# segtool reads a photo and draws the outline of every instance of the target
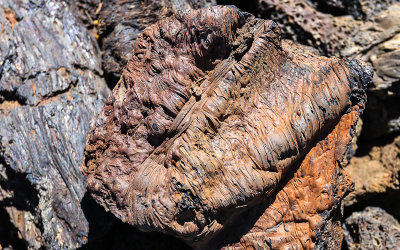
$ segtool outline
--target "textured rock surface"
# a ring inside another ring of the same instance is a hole
[[[255,7],[247,8],[261,17],[271,19],[277,22],[282,30],[283,36],[318,49],[321,54],[328,56],[334,55],[355,58],[371,63],[374,68],[375,74],[367,92],[368,100],[358,131],[361,135],[359,139],[354,141],[354,152],[349,152],[349,156],[356,154],[348,168],[348,173],[355,183],[355,192],[346,199],[346,214],[363,209],[367,206],[381,206],[398,219],[400,218],[400,201],[398,169],[399,163],[397,142],[400,129],[400,69],[399,65],[400,41],[400,4],[398,0],[382,0],[378,1],[366,0],[343,1],[339,0],[297,0],[293,1],[273,0],[256,0]]]
[[[77,6],[81,13],[79,16],[82,17],[83,21],[93,28],[99,40],[103,54],[103,66],[108,83],[114,86],[120,77],[123,69],[131,57],[136,38],[146,27],[165,17],[169,16],[178,11],[201,8],[215,4],[214,0],[152,0],[141,1],[137,0],[79,0]]]
[[[295,228],[297,219],[308,221],[303,225],[307,232],[294,230],[294,234],[302,233],[300,244],[311,246],[325,237],[340,245],[340,229],[335,236],[330,231],[340,227],[331,214],[340,213],[340,201],[347,189],[348,182],[341,172],[339,162],[350,144],[352,127],[364,105],[364,89],[372,76],[372,71],[355,60],[351,61],[316,56],[311,53],[282,50],[279,31],[274,22],[257,19],[234,8],[217,7],[192,12],[179,13],[147,28],[136,42],[133,56],[112,94],[107,100],[89,137],[82,170],[87,177],[88,188],[97,201],[121,219],[143,230],[164,232],[183,238],[193,245],[201,246],[232,223],[238,215],[267,202],[276,194],[278,210],[268,206],[260,220],[269,221],[269,215],[277,219],[276,224],[261,223],[263,228],[287,231],[285,221]],[[287,209],[284,196],[286,185],[295,197],[302,194],[303,181],[316,186],[307,197],[303,197],[305,205],[302,213],[302,203],[293,209],[299,212],[299,218],[281,214]],[[282,232],[275,246],[293,245],[296,239]],[[318,164],[327,164],[326,173],[314,178]],[[261,244],[260,239],[250,237],[245,244]],[[289,175],[299,167],[300,163],[299,181]],[[314,155],[320,155],[326,150],[319,162],[314,162]],[[319,210],[309,201],[321,201]],[[344,122],[338,122],[345,112]]]
[[[379,206],[397,218],[400,218],[400,187],[399,183],[400,165],[400,136],[390,142],[384,141],[385,144],[381,145],[371,144],[372,148],[362,149],[360,150],[368,152],[364,155],[357,155],[350,160],[350,164],[346,167],[346,171],[351,177],[355,185],[355,189],[345,200],[346,210],[351,211],[359,211],[368,206]]]
[[[344,1],[336,0],[324,1],[314,0],[310,1],[304,0],[287,1],[277,0],[259,0],[255,11],[259,16],[276,21],[282,30],[284,37],[318,48],[325,55],[345,56],[360,59],[372,64],[376,73],[369,89],[369,99],[364,118],[364,135],[370,139],[400,131],[400,111],[398,107],[400,103],[400,81],[399,58],[400,48],[399,44],[400,26],[400,2],[387,0],[381,1],[364,0]]]
[[[400,245],[400,224],[395,218],[380,208],[374,207],[368,207],[363,211],[359,212],[355,212],[345,220],[346,229],[345,227],[345,240],[349,249],[398,249]]]
[[[374,76],[373,83],[370,87],[369,101],[364,118],[363,136],[367,139],[373,139],[381,136],[400,131],[400,91],[400,68],[398,67],[400,58],[400,3],[396,4],[388,5],[386,9],[380,12],[373,12],[373,16],[368,19],[344,42],[344,49],[341,55],[349,56],[371,62],[376,73]]]
[[[108,82],[113,85],[131,54],[134,42],[141,30],[164,16],[170,16],[175,10],[214,4],[214,2],[174,1],[106,1],[100,0],[56,1],[0,0],[0,124],[1,128],[0,185],[0,249],[10,246],[19,249],[27,243],[33,248],[66,241],[65,246],[77,246],[76,239],[85,239],[88,233],[87,220],[98,221],[90,228],[111,227],[107,236],[98,235],[91,229],[89,233],[101,239],[88,245],[88,249],[106,249],[114,247],[154,247],[176,243],[159,235],[138,232],[125,225],[115,223],[111,216],[102,217],[102,212],[90,219],[94,213],[91,206],[86,207],[85,220],[80,209],[84,204],[71,205],[71,209],[59,209],[63,191],[67,189],[67,182],[74,186],[74,176],[61,181],[60,176],[74,173],[78,161],[82,159],[82,142],[89,126],[71,128],[65,120],[78,120],[82,111],[89,121],[103,100],[102,94],[96,96],[95,92],[104,88],[100,67],[106,68]],[[398,139],[400,114],[399,87],[399,7],[397,0],[320,0],[292,1],[274,0],[227,1],[219,0],[221,4],[236,4],[259,17],[276,20],[282,30],[282,36],[314,47],[323,55],[344,55],[370,62],[374,67],[376,72],[368,93],[368,102],[363,118],[361,138],[358,142],[358,152],[347,169],[355,184],[355,192],[345,199],[347,213],[360,210],[369,205],[380,206],[396,217],[400,219],[398,172]],[[251,238],[252,244],[257,243],[255,235],[259,234],[272,240],[265,247],[273,244],[283,246],[293,244],[286,239],[293,237],[304,243],[320,247],[321,239],[340,239],[340,230],[337,226],[341,215],[338,201],[343,194],[332,192],[336,195],[326,203],[325,214],[307,210],[300,216],[294,212],[294,221],[278,224],[270,230],[264,224],[271,211],[265,208],[270,205],[284,208],[288,205],[268,200],[242,214],[245,222],[235,221],[240,226],[254,224],[247,229],[253,233],[235,232],[229,224],[224,232],[238,235],[226,244],[241,246]],[[311,223],[302,221],[305,215],[316,218],[322,217],[322,234],[292,234],[291,226],[317,228]],[[103,67],[99,58],[95,43],[82,26],[71,16],[71,10],[62,3],[67,2],[76,7],[72,11],[97,38],[104,55]],[[314,50],[289,41],[282,44],[282,48],[295,54],[309,53],[319,54]],[[337,179],[330,179],[322,175],[322,181],[308,184],[316,187],[320,184],[342,186],[347,183]],[[297,176],[300,166],[296,165],[284,176]],[[53,142],[65,141],[67,150],[58,150]],[[50,105],[64,111],[54,116],[49,115]],[[270,196],[288,198],[279,187]],[[286,213],[290,215],[298,204],[291,201]],[[37,126],[35,138],[26,133],[33,125]],[[82,196],[83,188],[80,179],[74,187]],[[56,162],[60,162],[62,174],[54,173]],[[45,171],[50,170],[49,174],[32,170],[46,165]],[[66,197],[66,202],[75,200],[68,189]],[[76,154],[77,162],[68,163],[68,158]],[[67,223],[81,219],[82,226]],[[337,230],[338,235],[329,235],[329,228]],[[329,136],[321,139],[335,141],[330,130]],[[311,157],[312,150],[318,151],[320,146],[316,146],[306,154]],[[61,229],[57,239],[53,240],[59,225]],[[277,240],[276,234],[282,231],[284,237]],[[71,27],[65,34],[60,26]],[[284,177],[280,183],[293,183]],[[60,184],[64,187],[55,191],[53,187]],[[307,174],[314,175],[313,169],[306,169]],[[338,146],[345,145],[347,138],[342,136],[343,142]],[[69,43],[75,37],[79,44]],[[334,164],[329,171],[340,168]],[[339,158],[324,156],[325,160]],[[297,190],[305,190],[305,186],[299,186]],[[66,233],[65,239],[60,238],[62,233]],[[78,54],[85,54],[80,61]],[[357,147],[353,138],[354,152]],[[28,159],[37,162],[28,164]],[[11,114],[14,107],[19,110]],[[77,99],[71,99],[72,92]],[[348,157],[354,153],[348,150]],[[305,179],[297,178],[296,183]],[[25,125],[18,124],[21,119]],[[70,109],[75,112],[63,112]],[[30,156],[31,149],[35,157]],[[15,146],[14,137],[18,140]],[[53,155],[47,154],[50,149]],[[38,110],[46,111],[39,114]]]
[[[374,146],[367,155],[352,158],[349,165],[346,168],[347,173],[351,176],[355,184],[355,191],[346,198],[346,202],[348,205],[352,205],[356,202],[361,200],[369,193],[379,194],[388,191],[388,189],[399,189],[400,158],[400,137],[398,137],[390,144],[385,145],[381,147],[379,146]]]
[[[81,207],[80,202],[85,192],[85,188],[82,176],[78,168],[82,161],[87,132],[93,119],[102,106],[109,91],[101,76],[102,72],[98,46],[95,41],[73,15],[64,1],[56,1],[0,0],[0,176],[0,209],[6,211],[11,221],[29,247],[36,248],[43,246],[50,248],[77,248],[85,242],[88,234],[88,225]]]
[[[277,192],[276,196],[272,196],[265,205],[253,209],[241,217],[239,221],[228,230],[225,237],[236,243],[230,246],[235,249],[242,249],[248,247],[252,249],[264,249],[268,247],[272,249],[340,249],[342,237],[341,218],[341,201],[350,189],[351,182],[341,169],[341,164],[345,153],[348,149],[359,113],[361,107],[354,107],[350,113],[344,115],[327,137],[317,142],[316,144],[304,158],[301,163],[289,172],[289,177],[286,182],[282,183],[283,188]],[[232,235],[240,235],[240,229],[244,235],[238,239],[232,239]],[[244,225],[253,227],[247,232],[248,228],[240,227]],[[220,244],[220,236],[215,244]],[[255,221],[254,225],[248,221]]]

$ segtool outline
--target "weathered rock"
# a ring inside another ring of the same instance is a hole
[[[363,55],[375,46],[383,42],[399,33],[399,27],[398,6],[397,1],[380,1],[380,4],[370,0],[339,1],[341,0],[324,1],[314,0],[310,1],[304,0],[287,1],[275,0],[259,0],[258,12],[262,16],[270,18],[277,22],[282,29],[284,34],[290,38],[300,42],[319,47],[321,51],[331,55],[333,54],[345,56]],[[335,8],[330,7],[343,8],[343,12],[335,13]],[[360,16],[364,16],[363,20],[358,20]]]
[[[390,5],[394,3],[398,2],[398,0],[312,0],[310,1],[317,10],[334,15],[334,16],[343,15],[350,15],[358,19],[366,19],[379,12],[386,9]]]
[[[387,0],[381,1],[362,0],[346,1],[335,0],[323,1],[314,0],[310,1],[295,0],[297,1],[260,0],[258,10],[261,16],[273,19],[278,22],[287,38],[317,47],[322,54],[347,56],[369,62],[373,65],[375,72],[372,83],[369,87],[368,94],[368,102],[364,113],[360,138],[358,142],[363,152],[353,159],[348,169],[349,176],[355,181],[355,192],[346,199],[346,210],[350,212],[362,209],[367,205],[381,206],[398,218],[400,218],[399,193],[398,173],[399,169],[398,150],[395,143],[391,141],[400,130],[400,72],[399,67],[400,39],[400,4],[396,1]],[[352,156],[358,146],[354,144],[354,150],[347,156]]]
[[[0,249],[22,249],[26,248],[26,244],[25,244],[24,240],[21,239],[21,235],[11,222],[11,220],[9,214],[2,208],[0,208],[0,221],[1,225],[0,230]]]
[[[322,53],[330,55],[338,55],[338,49],[340,45],[358,26],[361,22],[356,20],[351,16],[347,15],[343,16],[336,16],[320,11],[317,5],[309,1],[305,0],[284,1],[278,0],[259,0],[259,7],[257,11],[262,17],[271,19],[277,22],[282,31],[284,37],[291,39],[298,42],[318,48]]]
[[[115,0],[111,1],[105,0],[79,0],[77,4],[82,13],[79,16],[83,17],[83,21],[90,25],[94,26],[96,32],[103,52],[103,66],[108,83],[114,86],[120,77],[123,69],[132,55],[136,38],[146,27],[165,17],[169,16],[178,11],[201,8],[215,4],[214,0],[152,0],[141,1],[137,0]]]
[[[355,191],[345,198],[345,204],[349,211],[359,210],[366,206],[380,206],[398,218],[400,218],[400,187],[399,183],[400,169],[400,137],[398,137],[389,143],[383,141],[384,145],[375,145],[370,149],[361,149],[367,152],[367,154],[362,156],[355,156],[350,160],[350,164],[346,167],[346,171],[354,182],[355,186]]]
[[[228,244],[234,249],[242,249],[248,247],[252,249],[340,249],[342,241],[341,215],[341,201],[350,189],[351,182],[343,172],[341,166],[345,154],[348,149],[359,113],[359,107],[355,106],[351,112],[344,115],[339,122],[326,138],[319,140],[299,164],[288,173],[287,182],[281,183],[282,189],[277,192],[276,196],[272,196],[265,205],[251,210],[246,214],[241,216],[240,221],[228,229],[225,237],[217,238],[227,238],[231,242],[238,242]],[[240,235],[240,230],[245,234],[237,240],[230,235]],[[253,227],[249,230],[240,226],[244,225]]]
[[[374,76],[370,91],[373,95],[378,97],[384,102],[394,102],[389,100],[395,98],[399,103],[400,87],[400,71],[398,67],[399,62],[400,48],[400,3],[391,5],[384,11],[376,13],[359,26],[348,38],[342,41],[340,54],[343,56],[349,56],[371,62],[374,67],[376,73]],[[399,123],[397,120],[397,126],[390,125],[385,133],[399,131]],[[385,120],[382,122],[389,123],[394,119]],[[400,119],[400,114],[398,110],[395,115]],[[368,125],[371,123],[364,123]]]
[[[345,239],[348,249],[397,249],[400,245],[400,225],[398,221],[382,209],[375,207],[368,207],[363,211],[359,212],[355,212],[345,220]]]
[[[274,246],[292,245],[299,239],[289,236],[297,233],[306,247],[331,238],[334,245],[341,242],[340,229],[335,236],[328,230],[340,227],[339,222],[328,215],[340,214],[340,202],[348,188],[348,181],[342,173],[339,162],[349,147],[357,117],[364,107],[366,86],[372,77],[372,71],[355,60],[320,57],[307,53],[282,50],[279,31],[275,22],[258,19],[235,8],[218,6],[190,12],[178,13],[147,28],[136,41],[133,56],[112,94],[107,100],[88,139],[82,171],[87,177],[88,188],[95,199],[119,218],[145,231],[159,231],[183,238],[192,246],[203,247],[245,212],[272,203],[276,195],[278,208],[267,206],[264,215],[260,217],[262,229],[280,230],[273,242]],[[298,195],[304,203],[292,208],[299,213],[299,217],[291,216],[285,203],[286,186],[291,193],[290,201],[295,201]],[[248,237],[237,244],[254,245],[264,243],[262,238]],[[299,218],[308,222],[302,225],[306,231],[294,229]],[[285,234],[285,222],[292,222],[293,233]],[[308,184],[315,188],[306,193]],[[324,165],[323,171],[314,168]]]
[[[366,193],[383,193],[389,189],[399,189],[400,157],[400,136],[396,140],[389,144],[382,146],[373,146],[366,156],[353,157],[350,161],[350,163],[346,168],[346,172],[351,176],[355,184],[355,192],[354,192],[346,198],[347,204],[351,205],[355,203],[358,197],[362,197],[366,195]]]
[[[48,1],[8,0],[0,0],[0,173],[0,204],[8,213],[12,222],[29,247],[36,248],[43,246],[50,248],[75,248],[81,246],[86,240],[88,233],[88,224],[80,205],[80,201],[85,193],[85,187],[79,167],[82,161],[87,132],[93,119],[102,106],[109,91],[101,76],[102,72],[98,46],[95,41],[72,14],[67,4],[63,1],[52,0]]]
[[[400,131],[400,112],[398,108],[400,104],[400,72],[399,68],[400,38],[400,2],[393,0],[374,1],[370,0],[354,0],[348,1],[334,0],[324,1],[314,0],[310,1],[304,0],[287,1],[275,0],[259,0],[257,11],[261,17],[272,19],[277,22],[282,30],[284,37],[318,48],[325,55],[339,55],[363,60],[372,64],[376,73],[369,89],[370,101],[365,112],[364,132],[362,136],[370,140],[381,136]]]

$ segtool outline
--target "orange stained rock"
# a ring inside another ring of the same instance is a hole
[[[317,244],[325,243],[327,249],[339,249],[342,241],[341,217],[335,209],[340,209],[342,199],[351,189],[352,182],[342,169],[341,163],[351,141],[360,110],[360,106],[355,106],[350,113],[344,115],[327,137],[319,141],[306,155],[299,165],[289,173],[291,177],[276,194],[273,198],[273,202],[265,204],[259,208],[259,213],[255,216],[248,212],[237,224],[255,220],[251,229],[239,238],[233,238],[234,243],[225,249],[260,249],[266,246],[272,249],[314,249]],[[230,227],[228,231],[233,235],[236,227]],[[326,234],[325,238],[317,235],[322,235]],[[333,237],[337,233],[340,237]]]
[[[87,178],[88,189],[98,202],[122,220],[146,231],[160,231],[183,238],[193,246],[203,247],[211,242],[213,237],[223,232],[245,212],[263,205],[281,189],[291,178],[290,174],[306,156],[314,147],[316,143],[328,143],[320,151],[328,150],[336,142],[334,138],[324,142],[324,138],[330,133],[344,114],[352,113],[355,107],[363,108],[365,100],[364,90],[371,77],[371,70],[355,60],[322,57],[282,50],[279,30],[274,22],[256,18],[233,7],[218,6],[184,13],[178,13],[147,28],[136,41],[135,50],[119,82],[108,99],[88,139],[82,171]],[[311,198],[315,210],[332,208],[331,194],[328,189],[325,195]],[[327,180],[323,177],[310,182],[310,194]],[[327,171],[337,166],[332,164],[331,158],[326,159]],[[342,152],[348,143],[344,140],[339,149],[333,151]],[[291,219],[275,217],[285,211],[278,211],[273,217],[277,220],[287,220]],[[306,199],[305,194],[297,193],[299,199]],[[310,232],[318,222],[315,216]],[[304,238],[311,237],[309,233],[305,233]]]

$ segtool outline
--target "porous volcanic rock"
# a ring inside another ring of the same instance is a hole
[[[148,26],[156,22],[164,17],[167,17],[178,11],[182,11],[214,5],[216,0],[144,0],[82,0],[76,1],[74,0],[70,2],[77,6],[80,13],[78,15],[87,26],[92,29],[99,41],[103,54],[103,67],[108,83],[113,86],[117,83],[122,73],[124,67],[132,56],[132,52],[134,48],[135,41],[139,34]]]
[[[70,249],[79,247],[85,242],[88,235],[88,223],[81,208],[80,202],[85,192],[85,186],[79,167],[82,161],[85,142],[91,123],[103,105],[106,97],[110,92],[101,76],[102,72],[99,49],[95,41],[85,28],[72,14],[67,4],[63,1],[0,0],[0,208],[3,215],[6,211],[19,236],[30,248]],[[0,235],[0,244],[4,235]]]
[[[355,212],[345,220],[345,238],[348,249],[397,249],[400,245],[400,225],[398,221],[384,210],[377,207],[367,207],[366,209],[360,212]]]
[[[241,214],[265,206],[261,217],[263,229],[278,230],[274,242],[251,236],[236,244],[249,245],[265,244],[275,246],[299,244],[309,246],[329,241],[334,245],[340,244],[342,236],[339,223],[341,200],[349,188],[349,181],[342,172],[340,163],[349,147],[356,121],[365,104],[365,89],[372,76],[372,69],[355,60],[320,57],[310,53],[302,53],[296,49],[285,51],[281,45],[279,29],[273,21],[258,19],[233,7],[217,7],[177,13],[145,29],[136,41],[132,57],[98,118],[95,126],[89,134],[82,171],[87,178],[87,187],[95,199],[119,218],[145,231],[159,231],[180,237],[196,247],[214,246],[213,237],[227,230]],[[290,192],[291,209],[299,213],[295,217],[288,209],[288,201],[282,193]],[[257,222],[245,224],[254,229],[258,227]],[[303,222],[301,230],[296,229],[298,222]],[[292,234],[302,238],[299,242]],[[296,208],[296,196],[299,200]]]

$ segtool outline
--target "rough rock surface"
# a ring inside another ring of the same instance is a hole
[[[159,231],[181,237],[193,246],[201,247],[233,222],[238,215],[269,202],[276,196],[277,208],[269,205],[260,219],[268,223],[261,223],[263,229],[279,230],[274,241],[266,242],[256,237],[248,237],[244,244],[267,244],[279,246],[298,244],[309,247],[330,238],[334,244],[341,244],[341,235],[337,218],[333,214],[340,214],[340,202],[348,188],[348,181],[341,171],[340,161],[349,147],[356,121],[365,101],[364,91],[372,76],[371,69],[361,65],[359,61],[315,56],[311,53],[299,53],[282,50],[279,30],[274,22],[255,18],[232,7],[216,7],[176,14],[149,27],[137,38],[133,55],[112,94],[107,100],[88,139],[82,171],[87,177],[88,188],[95,199],[119,218],[146,231]],[[291,208],[298,212],[298,218],[291,214],[281,215],[288,210],[286,197],[282,193],[293,193],[289,200],[294,202],[299,194],[305,204],[293,204]],[[294,230],[289,234],[285,234],[304,220],[304,230]],[[305,182],[316,188],[304,193],[296,190],[307,189]],[[327,167],[325,173],[313,169],[321,164]],[[272,226],[271,216],[278,221]],[[294,170],[296,178],[289,176]],[[318,206],[309,202],[317,200]]]
[[[270,197],[268,202],[263,206],[255,208],[240,218],[238,222],[227,231],[226,238],[238,243],[230,244],[230,248],[239,249],[249,248],[254,249],[264,249],[268,247],[272,249],[339,249],[342,243],[341,212],[341,200],[350,191],[351,182],[341,169],[341,163],[352,137],[360,107],[355,106],[351,112],[344,115],[328,136],[321,140],[312,148],[299,165],[289,172],[289,177],[286,182],[282,183],[283,188],[277,192],[276,196]],[[228,235],[240,235],[240,229],[244,235],[238,240],[233,238]],[[244,225],[253,227],[247,232],[248,228],[240,227]],[[215,244],[220,244],[219,238]],[[254,225],[248,221],[255,221]]]
[[[355,212],[345,220],[345,241],[349,249],[398,249],[400,245],[400,225],[398,221],[385,211],[383,209],[375,207],[368,207],[363,211],[359,212]]]
[[[355,157],[350,160],[350,164],[346,168],[347,173],[352,176],[355,184],[355,192],[354,192],[346,198],[348,205],[354,204],[354,203],[367,193],[374,193],[378,194],[388,191],[387,189],[399,189],[400,158],[400,137],[398,137],[390,144],[385,145],[381,147],[379,146],[373,146],[366,156]],[[362,196],[358,198],[357,196]]]
[[[103,67],[107,81],[112,87],[116,84],[120,77],[123,69],[132,56],[132,52],[134,48],[135,41],[139,34],[148,26],[165,17],[169,16],[178,11],[182,11],[190,9],[197,9],[215,4],[215,0],[148,0],[144,1],[134,0],[79,0],[76,4],[81,13],[79,15],[88,26],[94,29],[94,32],[98,38],[103,52]]]
[[[357,141],[354,137],[354,149],[348,156],[357,155],[352,159],[348,169],[348,173],[355,184],[355,191],[346,200],[346,214],[364,209],[368,205],[381,206],[398,219],[400,218],[400,199],[398,171],[399,167],[398,148],[396,143],[400,130],[400,29],[400,4],[398,0],[297,0],[293,1],[273,0],[254,0],[255,7],[244,7],[261,17],[271,19],[277,22],[281,29],[284,37],[317,48],[322,55],[330,56],[334,55],[360,59],[370,63],[374,68],[375,74],[367,92],[368,100],[358,131],[361,135]]]
[[[282,30],[283,36],[301,43],[318,48],[325,55],[343,56],[360,59],[372,64],[376,73],[369,89],[369,100],[366,109],[363,135],[369,139],[373,139],[380,136],[400,131],[400,104],[400,72],[399,67],[400,39],[400,5],[399,1],[383,0],[379,1],[367,0],[342,1],[338,0],[323,1],[319,0],[297,0],[293,1],[271,0],[259,0],[255,11],[261,17],[271,19],[277,22]],[[376,118],[379,113],[379,119]]]
[[[9,0],[0,0],[0,165],[0,209],[6,211],[11,221],[28,246],[36,249],[42,246],[53,249],[78,247],[85,243],[88,233],[88,224],[81,207],[80,202],[85,192],[85,185],[79,167],[83,159],[83,152],[87,134],[93,119],[101,108],[109,91],[102,76],[99,48],[84,26],[73,15],[65,1],[51,0],[47,1]]]
[[[390,143],[382,145],[375,145],[370,149],[367,150],[368,154],[361,156],[357,155],[351,159],[349,164],[346,168],[346,172],[350,175],[355,185],[355,191],[345,198],[345,204],[350,211],[356,211],[366,206],[380,206],[397,218],[400,218],[399,203],[400,205],[400,185],[399,181],[400,169],[400,137],[397,137]]]

